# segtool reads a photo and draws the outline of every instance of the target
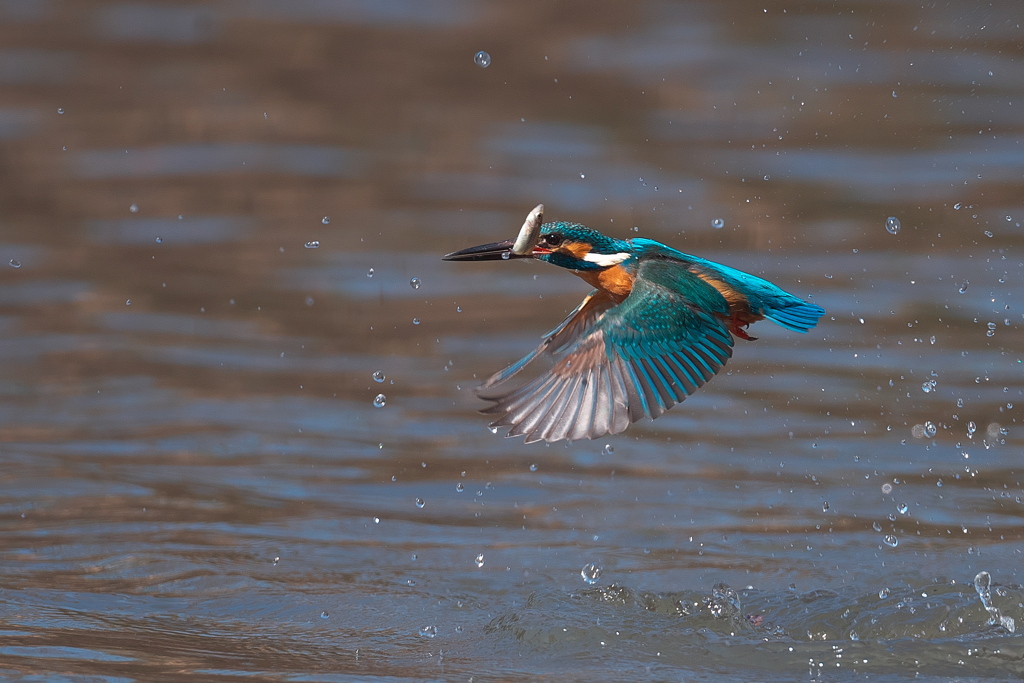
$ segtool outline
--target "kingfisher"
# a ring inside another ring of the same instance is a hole
[[[525,436],[525,442],[590,439],[622,431],[644,416],[654,419],[687,397],[718,373],[733,354],[734,339],[756,340],[746,332],[750,324],[766,318],[787,329],[803,333],[814,327],[826,310],[803,300],[763,279],[644,238],[617,239],[575,222],[543,222],[543,205],[538,205],[528,216],[517,238],[463,249],[443,256],[448,261],[534,259],[568,269],[595,288],[531,353],[487,379],[475,392],[491,405],[480,412],[494,416],[491,429],[508,427],[507,437]],[[522,381],[520,373],[537,361],[543,369],[536,377]]]

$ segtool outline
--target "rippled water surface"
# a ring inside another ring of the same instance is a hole
[[[1017,2],[470,2],[466,0],[208,0],[204,2],[0,0],[0,674],[61,680],[272,679],[305,680],[848,680],[866,677],[996,680],[1023,678],[1022,478],[1024,203],[1024,34]],[[471,388],[531,349],[589,290],[578,278],[542,263],[442,263],[445,252],[513,236],[528,210],[543,201],[549,218],[580,221],[620,238],[639,234],[765,277],[829,310],[807,336],[760,323],[721,375],[672,412],[601,441],[528,445],[490,433]]]

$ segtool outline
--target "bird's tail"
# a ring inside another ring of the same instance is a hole
[[[775,305],[765,306],[764,316],[781,326],[793,331],[804,333],[816,326],[817,322],[827,312],[821,307],[801,300],[790,295],[787,299]]]

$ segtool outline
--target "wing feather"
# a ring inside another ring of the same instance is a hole
[[[733,339],[723,321],[729,307],[721,293],[680,264],[669,261],[641,262],[632,292],[620,304],[608,294],[595,290],[530,354],[488,379],[478,390],[478,396],[494,403],[483,412],[496,416],[491,426],[511,426],[508,436],[525,436],[527,442],[587,439],[617,433],[644,416],[655,418],[683,400],[714,376],[731,356]],[[548,370],[532,380],[517,382],[519,374],[540,358],[549,364]]]

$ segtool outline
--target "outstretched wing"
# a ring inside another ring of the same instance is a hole
[[[728,312],[728,304],[718,291],[675,261],[644,261],[630,295],[619,305],[607,294],[595,291],[531,354],[487,380],[477,391],[479,397],[495,403],[483,412],[497,416],[491,426],[511,426],[508,436],[526,436],[526,442],[592,438],[620,432],[645,415],[654,419],[695,391],[718,372],[732,354],[733,338],[719,318]],[[518,387],[513,380],[518,373],[539,357],[552,363],[548,371]]]

